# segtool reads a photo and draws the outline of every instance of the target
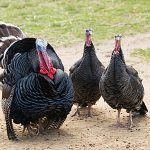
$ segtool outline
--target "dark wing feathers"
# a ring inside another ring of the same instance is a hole
[[[79,59],[75,64],[74,62],[74,66],[73,64],[70,69],[69,68],[70,74],[70,75],[80,66],[82,59],[83,58]]]

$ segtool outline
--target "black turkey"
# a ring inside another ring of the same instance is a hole
[[[147,110],[148,111],[143,101],[144,92],[144,88],[142,84],[142,80],[139,78],[138,73],[133,67],[129,66],[126,65],[125,61],[121,47],[121,36],[119,35],[115,37],[116,44],[115,42],[115,49],[113,50],[110,62],[107,68],[103,74],[100,81],[100,90],[104,99],[108,104],[110,106],[114,109],[118,109],[117,120],[117,127],[121,126],[120,125],[120,113],[122,108],[126,109],[129,114],[129,128],[131,129],[133,126],[132,116],[132,112],[137,111],[141,114],[146,114]]]
[[[75,93],[74,96],[74,103],[77,103],[77,110],[73,116],[77,114],[80,116],[79,106],[80,107],[84,107],[88,106],[88,116],[91,116],[91,111],[90,113],[91,106],[95,104],[98,99],[100,98],[101,94],[99,90],[99,83],[103,70],[104,72],[104,67],[100,61],[98,59],[96,55],[95,48],[91,40],[91,35],[92,31],[90,30],[86,30],[86,37],[85,41],[84,50],[82,58],[75,63],[70,69],[70,76],[72,80]]]
[[[16,42],[10,46],[7,50],[4,55],[3,62],[3,66],[5,69],[5,77],[3,82],[4,84],[2,94],[2,109],[5,116],[7,130],[7,134],[9,139],[17,139],[13,129],[12,121],[17,124],[20,124],[24,126],[24,131],[27,127],[28,132],[31,133],[35,128],[38,134],[41,129],[54,128],[58,128],[62,125],[70,111],[73,103],[73,87],[71,79],[68,76],[63,70],[64,70],[63,64],[50,44],[48,44],[44,41],[39,39],[29,38],[25,38]]]

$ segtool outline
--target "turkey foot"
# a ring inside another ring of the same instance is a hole
[[[120,117],[121,109],[118,109],[117,118],[117,122],[115,126],[118,128],[123,127],[123,126],[120,122]]]
[[[76,111],[71,117],[73,117],[77,115],[80,117],[80,112],[78,108]]]
[[[23,128],[22,134],[23,133],[24,133],[27,128],[27,130],[29,135],[31,136],[36,133],[38,129],[37,128],[34,123],[34,125],[32,124],[27,124],[29,125],[25,125]]]
[[[124,126],[122,123],[118,122],[114,125],[116,128],[123,128]]]
[[[41,132],[45,129],[44,128],[42,124],[42,119],[40,117],[39,122],[37,125],[37,133],[35,134],[39,135],[41,133],[43,133]]]

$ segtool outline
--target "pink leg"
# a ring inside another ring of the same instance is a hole
[[[117,121],[116,126],[119,127],[120,127],[121,123],[120,122],[120,117],[121,109],[118,109],[117,117]]]
[[[129,129],[132,129],[134,125],[133,123],[132,116],[132,111],[130,111],[129,114]]]
[[[78,103],[77,108],[76,112],[70,117],[76,116],[78,113],[79,118],[80,117],[79,104]]]

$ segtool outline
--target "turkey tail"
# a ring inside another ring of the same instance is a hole
[[[148,110],[144,102],[143,101],[140,109],[139,112],[141,115],[145,115],[148,111]]]
[[[3,54],[6,48],[8,48],[12,43],[21,39],[25,37],[24,33],[21,31],[21,29],[16,26],[3,23],[1,24],[0,25],[0,54]]]
[[[4,55],[2,54],[0,54],[0,63],[1,61],[2,60]]]
[[[12,36],[4,37],[0,38],[0,54],[3,55],[4,51],[14,42],[19,40],[21,39],[14,36],[10,35]]]
[[[3,57],[4,51],[13,43],[17,41],[23,39],[21,38],[25,38],[25,36],[21,29],[16,26],[9,24],[4,23],[0,23],[0,64]],[[1,67],[2,67],[1,63],[0,66]]]
[[[21,29],[16,26],[10,24],[2,23],[0,25],[0,37],[7,37],[11,35],[15,36],[16,37],[24,38],[25,36]]]
[[[11,140],[17,140],[16,134],[15,133],[13,127],[12,121],[10,113],[11,106],[13,99],[14,92],[15,88],[15,87],[16,86],[12,87],[12,90],[9,97],[6,102],[5,107],[5,119],[6,123],[7,135],[10,141]]]
[[[144,102],[143,101],[139,110],[137,110],[137,109],[132,112],[134,116],[141,115],[145,115],[148,111],[148,110]]]

